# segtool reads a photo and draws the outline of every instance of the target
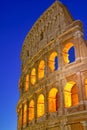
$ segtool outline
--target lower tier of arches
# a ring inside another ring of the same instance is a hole
[[[47,119],[43,118],[41,118],[41,120],[37,122],[33,123],[35,122],[30,122],[29,124],[25,125],[21,128],[16,129],[19,130],[39,130],[37,129],[44,130],[87,130],[87,111],[83,111],[81,112],[82,111],[71,114],[68,114],[65,116],[66,115],[60,116],[53,117],[55,116],[53,116]]]

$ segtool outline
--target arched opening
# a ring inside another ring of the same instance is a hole
[[[78,105],[78,90],[75,82],[71,81],[67,83],[64,89],[64,95],[65,107],[69,107],[73,106]]]
[[[41,60],[38,68],[38,78],[41,79],[45,76],[44,75],[45,64],[44,60]]]
[[[27,117],[27,106],[28,105],[24,104],[23,111],[23,125],[25,125],[27,120],[26,121]]]
[[[63,54],[64,62],[67,63],[71,63],[75,61],[75,51],[73,43],[67,43],[64,48],[63,50]]]
[[[34,101],[32,99],[29,104],[29,121],[32,121],[34,118]]]
[[[29,75],[27,73],[25,80],[25,91],[27,91],[29,87]]]
[[[56,52],[54,52],[50,55],[49,60],[49,67],[52,72],[58,70],[58,57]]]
[[[44,115],[44,95],[42,94],[40,94],[37,101],[37,117],[40,117]]]
[[[18,115],[18,128],[21,129],[22,127],[22,109],[20,109]]]
[[[85,88],[86,100],[87,98],[87,79],[85,79]]]
[[[59,106],[58,97],[58,90],[56,88],[52,88],[49,93],[48,100],[48,102],[49,106],[48,104],[49,108],[49,112],[53,112],[57,111]]]
[[[34,67],[31,72],[31,83],[34,85],[36,81],[36,69]]]

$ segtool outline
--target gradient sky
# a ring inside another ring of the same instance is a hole
[[[4,0],[0,1],[0,130],[17,130],[17,124],[16,105],[19,99],[18,82],[20,75],[20,64],[21,66],[20,56],[22,45],[26,35],[29,31],[32,26],[41,14],[56,0]],[[75,20],[79,19],[83,22],[85,34],[85,38],[87,39],[87,0],[60,0],[61,2],[67,6],[70,12]]]

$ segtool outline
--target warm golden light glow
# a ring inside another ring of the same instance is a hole
[[[29,106],[29,121],[30,121],[34,119],[34,102],[35,101],[31,100]]]
[[[78,104],[78,93],[76,83],[72,81],[71,81],[67,83],[64,89],[64,97],[65,107],[68,107],[73,106]]]
[[[57,111],[58,107],[58,90],[56,88],[52,88],[49,93],[48,99],[49,107],[49,112],[53,112]]]
[[[76,84],[72,87],[71,92],[71,96],[72,102],[72,106],[78,105],[78,92]]]
[[[21,129],[22,127],[22,109],[20,109],[18,117],[18,128]]]
[[[28,105],[24,104],[23,115],[23,125],[27,124],[26,123],[27,115],[27,106]]]
[[[44,60],[42,60],[39,65],[38,72],[38,78],[41,79],[45,76],[44,75],[45,64]]]
[[[86,98],[87,100],[87,78],[85,81],[85,88]]]
[[[72,46],[73,48],[73,43],[67,43],[64,48],[63,51],[63,55],[64,61],[65,63],[69,63],[70,62],[69,57],[68,51],[69,51]]]
[[[29,75],[27,73],[26,77],[25,86],[25,91],[27,91],[29,87]]]
[[[36,71],[34,67],[31,72],[31,83],[34,85],[36,81]]]
[[[49,60],[49,67],[53,73],[54,69],[55,71],[55,57],[58,55],[56,54],[58,53],[54,52],[50,55]]]
[[[37,117],[43,116],[44,114],[44,95],[42,94],[40,94],[38,98],[37,105]]]

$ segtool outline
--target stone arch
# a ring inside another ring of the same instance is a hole
[[[34,100],[32,99],[29,104],[29,121],[32,121],[34,118]]]
[[[44,103],[44,96],[45,95],[41,94],[38,96],[37,103],[37,117],[39,117],[43,116],[45,112]]]
[[[70,81],[69,83],[68,81],[64,88],[64,97],[65,107],[68,107],[66,108],[73,106],[78,105],[78,89],[75,82],[74,81]]]
[[[38,71],[38,78],[41,79],[44,77],[45,71],[45,64],[44,60],[41,60],[39,64]]]
[[[67,63],[71,63],[75,61],[75,51],[74,46],[72,42],[70,42],[66,44],[63,49],[63,54],[64,62]]]
[[[52,72],[58,69],[58,57],[57,52],[53,51],[55,52],[52,52],[49,58],[48,64],[50,69]]]
[[[33,86],[36,82],[36,69],[34,68],[32,68],[31,75],[31,83]]]
[[[58,101],[59,103],[58,98],[58,92],[57,88],[53,88],[49,91],[48,98],[48,102],[49,112],[53,112],[57,111],[59,106],[57,105],[59,104]]]

